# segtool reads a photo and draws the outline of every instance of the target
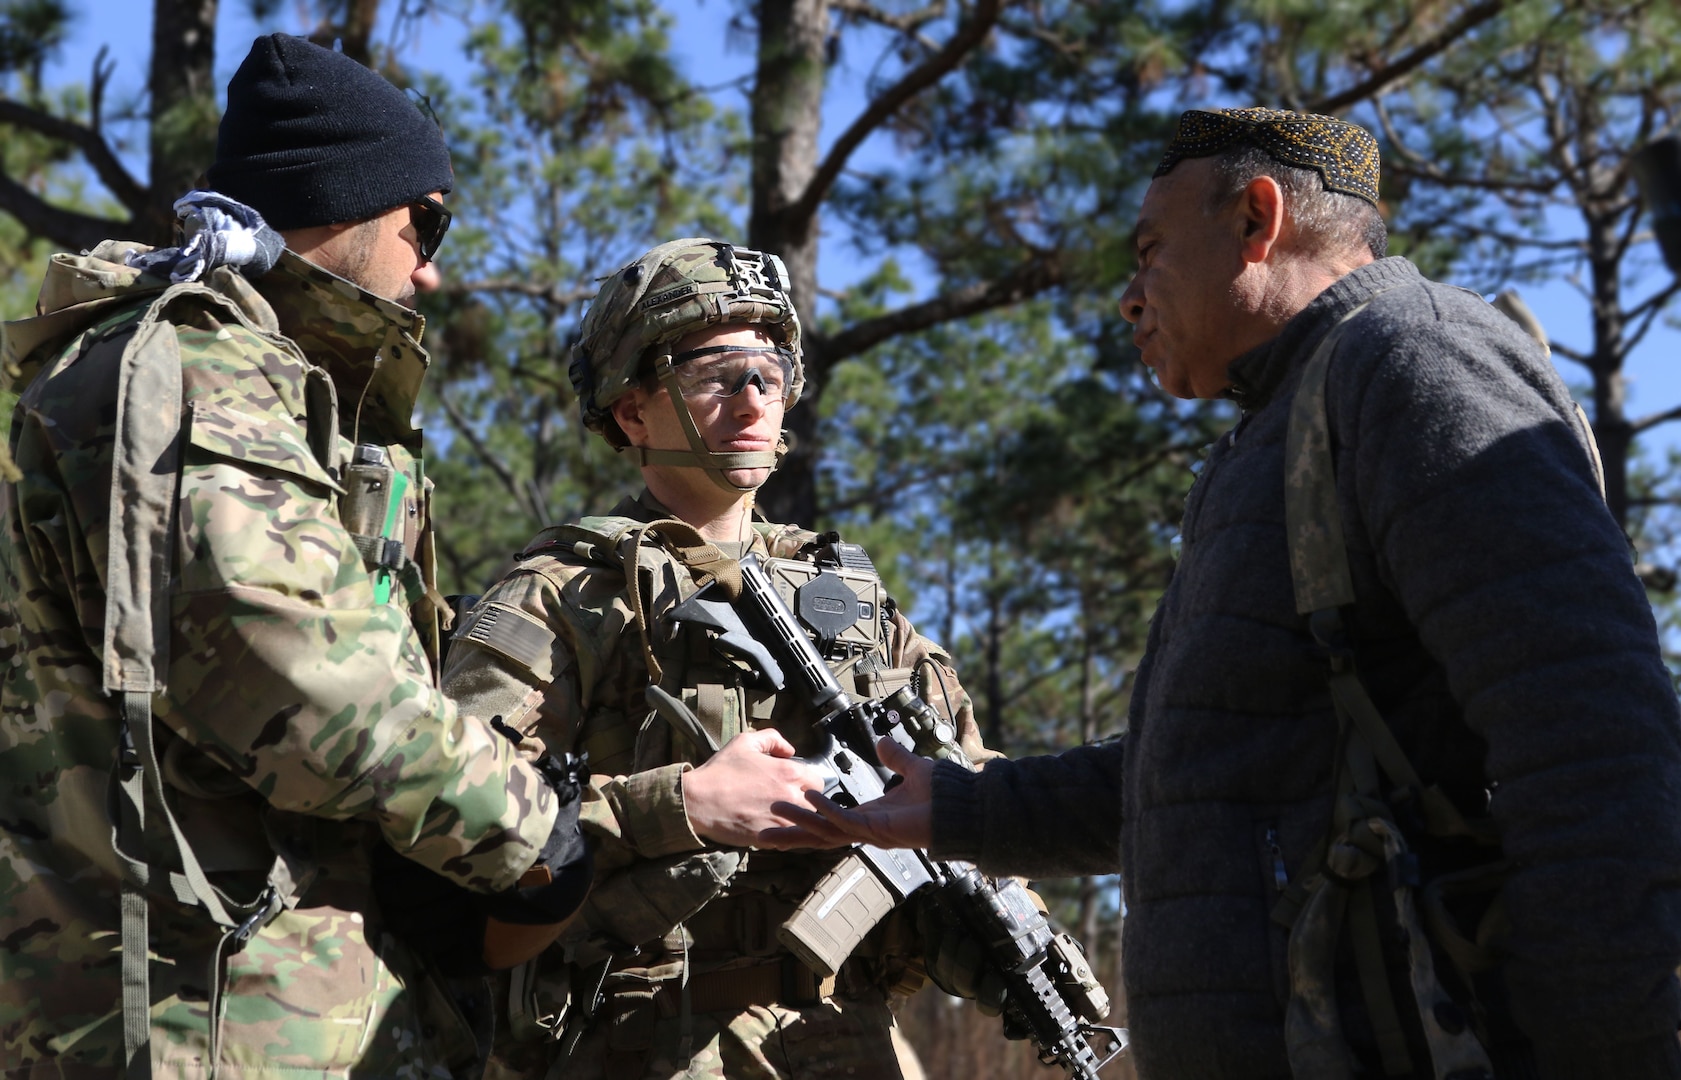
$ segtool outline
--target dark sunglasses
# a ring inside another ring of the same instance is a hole
[[[422,259],[429,262],[433,260],[449,228],[452,218],[451,212],[442,204],[429,196],[423,196],[410,204],[411,221],[415,229]]]

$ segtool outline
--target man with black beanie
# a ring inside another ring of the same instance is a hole
[[[23,475],[0,490],[0,909],[0,1073],[6,1076],[128,1076],[473,1075],[485,1038],[442,985],[520,961],[550,942],[590,884],[590,849],[576,828],[582,767],[456,709],[435,687],[439,640],[449,614],[435,587],[421,434],[410,422],[427,361],[411,296],[438,283],[431,261],[449,223],[450,160],[437,125],[391,83],[344,56],[282,34],[259,39],[231,82],[209,186],[177,202],[186,242],[165,251],[117,241],[51,260],[35,318],[4,327],[6,382],[19,395],[11,443]]]

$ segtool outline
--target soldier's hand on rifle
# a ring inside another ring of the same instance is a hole
[[[784,830],[796,823],[786,812],[806,805],[809,793],[820,792],[825,783],[820,772],[792,759],[797,751],[776,729],[762,729],[739,733],[703,764],[681,776],[684,805],[691,827],[697,836],[722,845],[739,847],[762,846],[761,837],[768,830]]]
[[[935,762],[910,752],[891,739],[883,738],[876,746],[881,761],[902,779],[881,798],[847,809],[814,791],[807,799],[816,812],[788,809],[787,816],[794,820],[794,827],[777,830],[760,838],[760,846],[780,848],[833,847],[863,842],[885,848],[930,848],[932,840],[931,783]]]

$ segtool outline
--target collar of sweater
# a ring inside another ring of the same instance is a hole
[[[1223,394],[1249,413],[1264,407],[1291,371],[1305,360],[1328,331],[1346,314],[1384,289],[1424,279],[1409,260],[1399,256],[1385,258],[1362,266],[1334,282],[1284,325],[1277,337],[1242,354],[1227,367],[1231,385]]]

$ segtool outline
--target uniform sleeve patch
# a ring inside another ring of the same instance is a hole
[[[538,619],[514,607],[495,601],[476,604],[458,635],[460,639],[471,641],[496,653],[519,665],[541,682],[552,681],[552,652],[555,634]]]

